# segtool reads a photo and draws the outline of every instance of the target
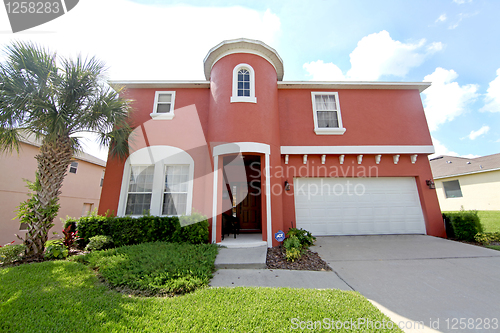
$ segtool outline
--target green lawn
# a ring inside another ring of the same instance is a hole
[[[67,261],[50,261],[0,269],[0,332],[189,332],[291,332],[292,318],[297,318],[301,321],[314,321],[326,318],[343,321],[361,318],[373,321],[389,320],[359,293],[334,290],[317,290],[278,288],[203,288],[189,294],[169,298],[153,297],[131,297],[108,289],[98,281],[94,271],[80,263]]]
[[[478,211],[478,215],[479,217],[484,230],[484,232],[500,232],[500,211]]]

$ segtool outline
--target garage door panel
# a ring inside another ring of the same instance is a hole
[[[315,235],[339,235],[412,233],[425,234],[425,225],[415,181],[413,177],[397,177],[381,178],[294,178],[294,187],[302,189],[295,192],[295,200],[297,227],[311,231]]]

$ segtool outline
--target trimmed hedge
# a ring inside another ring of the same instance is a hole
[[[184,242],[195,244],[199,244],[208,243],[209,236],[208,229],[209,224],[206,217],[194,212],[191,216],[173,217],[144,216],[137,218],[127,217],[87,216],[76,219],[69,218],[65,222],[65,228],[72,224],[72,230],[77,229],[79,238],[78,243],[79,248],[84,248],[89,242],[91,237],[99,235],[104,235],[112,238],[116,247],[152,242],[160,241],[181,243]],[[191,223],[195,221],[200,221],[202,222]]]
[[[458,212],[447,212],[442,214],[445,220],[451,227],[453,234],[448,233],[448,237],[473,242],[475,241],[474,236],[478,233],[483,232],[483,229],[479,219],[477,211],[462,211]]]

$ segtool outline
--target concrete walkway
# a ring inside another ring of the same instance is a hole
[[[443,332],[489,332],[500,331],[500,252],[471,245],[423,235],[388,235],[386,236],[360,236],[318,237],[316,244],[312,249],[320,255],[348,285],[382,307],[385,313],[390,312],[407,320],[422,322],[427,326]],[[499,320],[497,329],[484,330],[484,318]],[[473,323],[470,329],[460,329],[460,317]]]
[[[331,288],[358,291],[395,322],[415,326],[404,328],[405,332],[496,332],[500,331],[500,252],[471,245],[423,235],[388,235],[384,236],[348,236],[318,237],[316,244],[311,249],[319,254],[335,272],[320,272],[256,269],[220,269],[215,273],[210,286],[261,286],[268,287]],[[464,318],[471,328],[460,329],[460,318]],[[490,329],[484,329],[485,319],[489,319]],[[494,329],[495,322],[499,325]]]

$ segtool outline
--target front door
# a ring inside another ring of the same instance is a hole
[[[240,223],[240,227],[241,231],[250,232],[261,232],[261,192],[260,181],[254,181],[248,185],[248,193],[244,199],[237,205],[236,210],[236,214],[239,219]],[[238,198],[244,195],[246,191],[242,191],[238,194]]]

